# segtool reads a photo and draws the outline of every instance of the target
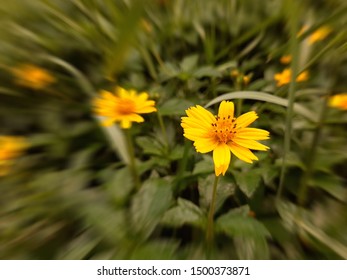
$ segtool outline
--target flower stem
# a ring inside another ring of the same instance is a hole
[[[299,6],[293,1],[285,1],[288,11],[288,23],[290,31],[291,36],[290,41],[290,47],[292,58],[291,66],[292,74],[291,80],[289,86],[288,102],[289,104],[287,110],[285,126],[284,143],[284,151],[282,161],[282,165],[281,169],[279,187],[277,193],[277,199],[280,199],[283,191],[287,160],[287,156],[290,150],[290,146],[292,127],[292,122],[294,103],[296,87],[296,78],[299,71],[299,56],[300,52],[299,47],[299,42],[297,36],[299,20],[298,9],[299,11]]]
[[[133,177],[135,188],[138,190],[140,187],[140,182],[136,167],[135,162],[135,157],[133,144],[131,136],[130,131],[129,129],[124,129],[126,137],[127,144],[129,156],[130,161],[129,162],[129,167]]]
[[[212,244],[213,246],[214,232],[214,218],[213,220],[215,208],[216,196],[217,187],[219,179],[219,176],[215,176],[212,195],[211,202],[208,215],[207,227],[206,236],[206,240],[208,252],[211,252]]]
[[[167,134],[163,120],[163,118],[159,111],[158,110],[157,115],[160,127],[162,131],[164,142],[165,140],[165,145],[168,150],[169,146],[169,143]]]
[[[305,173],[302,177],[300,182],[298,194],[298,202],[300,205],[304,205],[306,201],[308,187],[309,181],[312,175],[313,171],[313,167],[316,156],[316,154],[318,146],[322,128],[328,109],[328,101],[326,97],[323,101],[320,113],[320,116],[319,121],[315,130],[311,144],[311,148],[310,148],[307,160],[306,168],[307,168]]]

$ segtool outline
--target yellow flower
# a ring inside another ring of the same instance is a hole
[[[291,62],[292,58],[292,56],[290,55],[284,55],[280,58],[280,62],[283,64],[289,64]]]
[[[277,87],[290,83],[291,79],[291,69],[287,68],[280,73],[275,73],[274,78],[277,82]],[[302,82],[307,80],[309,75],[308,76],[308,71],[304,71],[297,76],[296,81],[297,82]]]
[[[329,101],[329,105],[332,107],[338,108],[343,110],[347,110],[347,93],[342,93],[340,94],[335,95],[331,97],[330,97]]]
[[[131,127],[132,122],[136,122],[139,123],[144,121],[143,117],[138,114],[150,113],[158,110],[154,107],[156,102],[152,100],[148,100],[148,94],[144,92],[139,94],[134,90],[126,90],[120,87],[116,87],[115,94],[104,90],[100,92],[100,96],[95,98],[93,101],[94,110],[96,115],[101,116],[106,118],[105,122],[102,124],[106,126],[111,125],[115,122],[119,122],[122,128],[126,129]]]
[[[248,85],[251,79],[251,75],[244,75],[242,78],[242,82],[243,80],[244,85]]]
[[[186,110],[187,117],[182,117],[181,125],[184,130],[184,136],[193,142],[197,152],[206,153],[213,151],[213,159],[215,167],[215,176],[224,175],[228,169],[232,152],[237,157],[245,162],[250,163],[259,159],[249,149],[260,150],[267,150],[268,147],[255,141],[269,139],[269,132],[265,130],[246,127],[258,118],[257,114],[253,111],[244,114],[235,119],[234,114],[234,104],[229,101],[222,101],[219,108],[218,116],[214,116],[211,112],[198,105],[190,108]]]
[[[24,138],[23,137],[9,136],[0,136],[0,176],[3,176],[9,173],[14,161],[17,157],[21,156],[24,151],[28,146],[28,144]]]
[[[17,78],[16,82],[20,85],[38,90],[42,89],[55,82],[55,78],[48,71],[34,65],[26,64],[24,64],[20,66],[12,69],[12,73]]]
[[[322,27],[318,29],[309,36],[308,41],[310,44],[314,44],[315,42],[320,41],[326,38],[331,32],[331,28],[327,26],[322,26]]]

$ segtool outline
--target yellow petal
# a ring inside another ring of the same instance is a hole
[[[247,148],[242,147],[234,143],[232,143],[228,145],[231,152],[237,157],[241,160],[242,160],[248,163],[252,163],[254,159],[255,160],[258,160],[258,158]]]
[[[197,152],[204,153],[205,153],[209,152],[213,150],[217,147],[218,143],[217,141],[216,141],[212,138],[200,138],[202,139],[197,139],[194,143],[195,149],[196,147]],[[188,136],[187,138],[189,139]]]
[[[234,116],[234,106],[233,102],[227,101],[222,101],[219,107],[218,116],[218,117],[223,118],[223,117],[228,118],[229,115],[232,119]]]
[[[121,120],[120,125],[123,129],[127,129],[131,127],[131,121],[127,120]]]
[[[186,110],[186,114],[191,118],[198,120],[196,121],[204,122],[206,126],[210,125],[215,122],[215,118],[212,113],[202,107],[198,105],[195,107],[190,107],[190,108]]]
[[[244,114],[243,114],[236,119],[237,128],[243,128],[254,122],[258,117],[256,113],[253,111],[251,111]]]
[[[237,131],[237,138],[247,139],[256,140],[264,140],[269,139],[269,132],[265,130],[261,129],[253,128],[242,128]]]
[[[194,118],[186,117],[182,117],[181,120],[182,120],[181,125],[184,128],[193,128],[202,129],[208,131],[210,130],[212,125],[210,124],[205,123],[207,122],[202,122]]]
[[[185,130],[184,128],[184,136],[193,141],[196,141],[198,139],[208,138],[208,136],[205,130],[199,129],[190,128],[186,128]]]
[[[224,143],[219,145],[213,150],[213,159],[215,167],[215,175],[218,176],[221,174],[224,176],[229,166],[231,157],[229,147],[225,144]]]
[[[246,148],[256,150],[260,150],[264,151],[269,149],[270,148],[266,146],[255,141],[250,139],[246,139],[234,138],[233,141],[234,142],[238,145]]]

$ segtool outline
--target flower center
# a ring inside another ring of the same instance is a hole
[[[232,118],[232,117],[233,116],[229,115],[226,117],[221,118],[217,116],[216,117],[216,122],[212,123],[213,130],[215,138],[215,139],[221,143],[227,143],[229,142],[233,139],[236,132],[236,118]]]
[[[122,99],[118,104],[117,109],[118,113],[124,115],[130,114],[134,113],[135,107],[135,102],[133,100],[129,99]]]

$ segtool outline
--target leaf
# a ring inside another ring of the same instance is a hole
[[[212,174],[205,178],[199,178],[198,182],[199,196],[199,201],[202,208],[208,209],[211,202],[212,196],[212,190],[215,177],[216,175]],[[215,213],[223,206],[223,204],[228,197],[234,194],[235,190],[235,184],[226,177],[221,177],[218,184],[217,189],[216,196]]]
[[[245,172],[232,171],[235,177],[235,179],[237,184],[241,190],[248,198],[252,197],[252,196],[259,186],[261,181],[261,173],[259,169],[252,169]]]
[[[162,116],[171,116],[175,115],[179,116],[184,115],[185,111],[185,110],[194,105],[193,103],[185,99],[173,98],[171,98],[163,104],[158,107],[158,110]]]
[[[198,68],[193,74],[193,76],[197,78],[208,77],[218,77],[222,75],[217,71],[217,70],[210,66],[205,66]]]
[[[136,233],[145,238],[149,236],[152,232],[165,212],[169,208],[172,201],[172,194],[171,185],[168,180],[160,179],[149,179],[143,184],[141,188],[138,192],[134,197],[131,203],[131,207],[130,211],[131,215],[131,223],[132,227]]]
[[[205,155],[203,155],[203,160],[199,161],[195,166],[193,172],[194,175],[205,174],[210,174],[214,172],[214,164],[211,156]]]
[[[161,156],[163,147],[162,146],[157,140],[147,136],[143,136],[141,137],[137,137],[136,139],[136,143],[142,148],[144,153],[147,154],[149,154]]]
[[[192,55],[184,58],[180,64],[180,67],[183,72],[188,72],[188,73],[192,72],[195,67],[196,67],[198,60],[198,55]]]
[[[265,237],[271,237],[269,232],[262,223],[251,217],[245,214],[245,210],[249,209],[247,205],[247,207],[242,207],[234,209],[223,215],[218,218],[216,222],[216,231],[223,232],[232,237],[237,236],[246,236],[250,237],[258,235]]]
[[[209,107],[214,104],[218,103],[224,100],[235,99],[247,99],[263,101],[287,107],[289,106],[289,101],[286,99],[266,93],[262,92],[254,91],[238,91],[234,92],[228,93],[218,96],[205,105],[205,108]],[[316,123],[318,122],[318,116],[300,104],[294,103],[294,111],[299,114]]]
[[[335,175],[331,174],[318,173],[311,177],[310,185],[316,187],[320,188],[339,200],[346,202],[347,196],[346,188],[344,188],[341,178]]]
[[[152,259],[161,260],[168,260],[177,259],[177,257],[175,257],[175,253],[179,245],[178,242],[167,240],[156,240],[158,241],[154,241],[148,242],[136,248],[135,249],[132,253],[130,257],[130,259],[137,260],[154,260]]]
[[[204,228],[206,221],[205,213],[196,205],[190,201],[178,197],[178,205],[170,209],[166,212],[161,221],[165,225],[173,227],[180,227],[186,224],[199,227]]]
[[[130,171],[128,167],[124,167],[124,168],[114,171],[113,170],[112,176],[108,180],[106,184],[106,188],[107,192],[110,196],[116,203],[120,205],[124,203],[132,190],[134,185],[133,182],[133,178]]]
[[[59,254],[58,253],[57,259],[66,260],[80,260],[85,259],[90,252],[96,247],[101,240],[101,238],[95,238],[95,236],[92,236],[91,231],[86,231],[88,232],[83,232],[81,235],[76,238],[73,239],[68,245],[63,248]]]
[[[269,251],[267,243],[267,239],[271,236],[269,232],[263,224],[253,218],[249,217],[245,212],[249,212],[249,206],[245,206],[238,209],[234,209],[223,215],[218,218],[216,222],[216,231],[221,232],[233,238],[237,253],[240,259],[269,259]]]
[[[291,203],[286,201],[278,201],[276,205],[278,211],[283,221],[293,230],[297,227],[303,230],[310,235],[323,244],[327,246],[331,250],[343,258],[347,260],[347,246],[343,244],[337,240],[332,238],[328,235],[319,227],[313,224],[310,219],[311,213],[306,210]]]

